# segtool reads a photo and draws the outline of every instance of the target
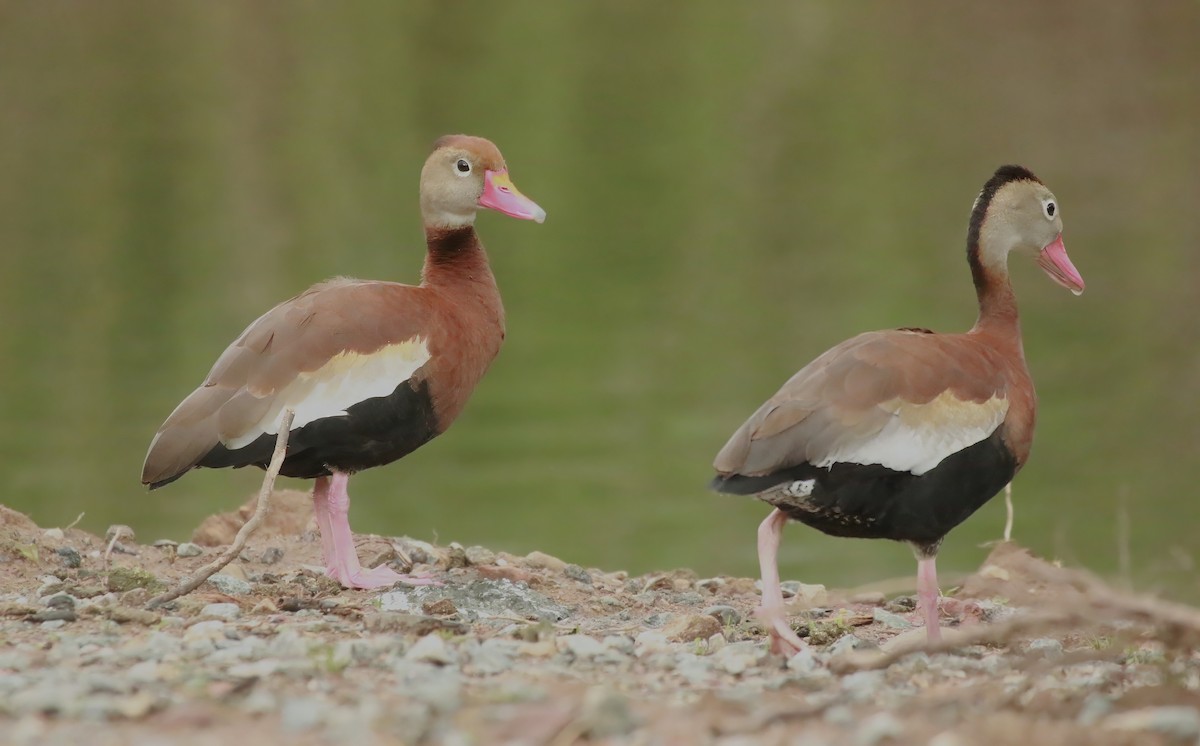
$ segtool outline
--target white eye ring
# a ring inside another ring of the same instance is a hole
[[[1058,213],[1058,209],[1054,200],[1045,200],[1043,203],[1043,212],[1047,220],[1053,221]]]
[[[472,169],[470,163],[466,160],[460,157],[455,164],[455,174],[461,177],[465,177],[469,175]]]

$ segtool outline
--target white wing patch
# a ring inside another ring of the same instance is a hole
[[[947,390],[926,404],[914,404],[896,398],[878,405],[891,415],[885,425],[868,440],[841,444],[813,465],[830,468],[834,463],[878,464],[893,470],[920,475],[934,468],[947,457],[987,438],[1004,420],[1008,407],[1008,398],[994,397],[981,403],[960,400]]]
[[[386,346],[368,354],[344,352],[332,358],[317,370],[301,373],[290,383],[276,394],[270,407],[262,417],[242,434],[222,441],[231,451],[246,446],[264,434],[276,434],[284,409],[293,408],[295,413],[292,429],[297,429],[319,419],[348,415],[346,409],[367,399],[390,395],[399,384],[407,380],[431,358],[426,341],[419,336],[406,341]]]

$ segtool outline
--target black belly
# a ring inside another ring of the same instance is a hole
[[[334,470],[351,473],[392,462],[412,452],[441,432],[426,381],[416,385],[406,380],[388,396],[369,399],[349,407],[346,415],[319,419],[291,431],[285,460],[280,473],[285,476],[303,478],[327,476]],[[212,468],[254,466],[267,469],[277,439],[274,434],[264,434],[248,445],[233,451],[218,444],[197,465]]]
[[[961,523],[1001,490],[1016,474],[1017,463],[997,431],[986,439],[944,459],[938,466],[920,476],[875,465],[838,463],[827,469],[804,464],[760,477],[731,476],[715,478],[712,487],[721,492],[758,495],[798,521],[831,535],[860,538],[883,538],[910,542],[934,548],[949,531]],[[804,498],[788,497],[779,486],[810,479],[815,480],[812,493]]]

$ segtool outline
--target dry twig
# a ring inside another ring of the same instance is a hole
[[[293,410],[286,409],[281,419],[276,444],[257,499],[255,513],[239,530],[232,544],[215,560],[204,567],[172,589],[151,599],[147,604],[147,609],[152,609],[192,592],[210,577],[230,563],[242,551],[249,537],[259,526],[265,518],[276,478],[282,466],[286,451],[289,433],[294,416]]]
[[[830,667],[842,673],[885,668],[907,656],[922,652],[929,654],[943,653],[978,644],[1004,644],[1031,634],[1066,627],[1077,628],[1121,621],[1138,620],[1159,631],[1159,639],[1177,644],[1200,638],[1200,610],[1147,595],[1120,590],[1083,570],[1069,570],[1031,558],[1020,565],[1020,571],[1031,579],[1045,582],[1050,586],[1062,590],[1073,588],[1077,593],[1060,593],[1040,599],[1038,611],[1024,614],[999,623],[975,625],[955,630],[956,634],[936,643],[903,647],[887,652],[850,653],[833,659]]]

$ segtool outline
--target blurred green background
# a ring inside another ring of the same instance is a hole
[[[456,131],[488,136],[503,149],[517,185],[550,213],[544,226],[484,213],[478,222],[508,307],[509,336],[502,354],[452,431],[403,461],[353,480],[355,529],[556,554],[575,563],[641,571],[688,565],[701,573],[756,573],[754,539],[765,505],[707,492],[711,459],[728,435],[789,375],[827,347],[862,330],[909,325],[964,331],[976,315],[963,249],[968,210],[984,180],[1003,162],[1028,165],[1057,193],[1064,211],[1067,246],[1089,289],[1076,299],[1019,258],[1012,267],[1041,407],[1033,458],[1016,482],[1017,539],[1036,550],[1181,597],[1199,598],[1200,493],[1200,219],[1200,2],[639,2],[3,2],[0,16],[0,499],[46,525],[131,523],[141,539],[184,538],[205,514],[235,507],[258,487],[261,471],[202,471],[150,495],[137,482],[151,434],[245,324],[278,301],[331,274],[416,281],[423,251],[416,190],[419,168],[436,136]],[[843,586],[913,573],[909,550],[896,544],[831,539],[797,525],[784,533],[783,576]],[[949,537],[942,554],[945,575],[975,568],[1003,527],[1003,501],[995,500]]]

